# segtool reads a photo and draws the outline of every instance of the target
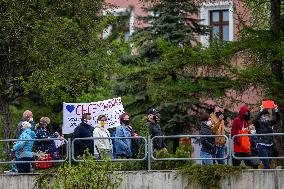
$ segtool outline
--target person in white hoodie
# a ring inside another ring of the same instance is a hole
[[[108,158],[112,159],[113,156],[112,151],[113,147],[112,146],[112,140],[110,139],[95,139],[94,142],[94,153],[97,159],[104,159]],[[93,137],[110,137],[110,133],[109,132],[105,127],[107,120],[107,119],[106,115],[99,115],[97,119],[98,124],[95,127],[93,133]]]

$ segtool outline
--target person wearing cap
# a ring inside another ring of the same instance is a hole
[[[147,123],[149,130],[149,131],[151,138],[155,137],[156,136],[162,136],[163,134],[161,128],[159,124],[160,119],[160,115],[156,109],[152,108],[147,111]],[[164,138],[155,138],[153,141],[153,150],[160,150],[164,148],[165,148]]]
[[[27,141],[28,140],[22,141],[20,140],[16,142],[17,143],[13,146],[12,150],[15,154],[17,161],[32,161],[32,159],[33,155],[32,150],[34,143],[34,141],[33,140]],[[35,139],[36,137],[36,136],[35,132],[31,130],[31,126],[32,127],[30,123],[26,121],[25,121],[23,122],[22,123],[22,127],[23,131],[20,136],[20,139]],[[31,168],[30,163],[18,163],[17,165],[18,173],[29,173]]]
[[[276,105],[274,109],[275,115],[275,119],[270,118],[270,115],[268,110],[263,108],[263,106],[260,107],[260,112],[257,114],[253,123],[255,127],[257,135],[258,134],[266,134],[273,133],[273,126],[279,122],[281,118],[277,107]],[[261,136],[257,137],[257,145],[258,157],[272,157],[273,155],[273,137],[271,136]],[[270,165],[271,159],[261,159],[265,169],[269,169]]]

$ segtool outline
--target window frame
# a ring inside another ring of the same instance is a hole
[[[210,25],[209,25],[211,29],[210,30],[210,43],[212,42],[215,36],[213,36],[213,28],[214,26],[218,26],[219,30],[219,39],[221,42],[226,41],[223,38],[223,26],[228,26],[230,32],[229,23],[229,18],[228,21],[224,21],[224,12],[228,12],[228,16],[229,14],[229,9],[221,9],[219,10],[209,10],[209,15]],[[214,22],[213,19],[213,14],[214,12],[218,12],[219,13],[219,17],[218,22]],[[229,40],[231,38],[228,36]],[[227,34],[229,35],[229,33]]]

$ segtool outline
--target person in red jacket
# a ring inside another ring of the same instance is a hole
[[[235,135],[242,134],[249,134],[250,132],[249,128],[250,122],[249,124],[250,118],[250,112],[249,107],[245,106],[242,106],[239,112],[238,118],[237,116],[233,121],[233,124],[231,130],[231,138]],[[235,137],[234,140],[234,153],[236,157],[251,157],[250,142],[249,136],[244,136],[240,137]],[[253,160],[244,160],[245,165],[253,167],[253,168],[257,168],[258,165],[255,164]],[[240,165],[242,160],[237,159],[233,158],[232,162],[234,167],[235,166],[239,166]]]

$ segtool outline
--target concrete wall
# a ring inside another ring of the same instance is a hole
[[[186,176],[178,176],[175,180],[175,173],[170,171],[151,172],[142,171],[132,172],[123,173],[123,181],[119,189],[182,189],[186,188],[188,182]],[[284,170],[248,170],[243,172],[243,173],[236,177],[231,176],[225,179],[221,183],[221,188],[224,189],[284,189]],[[24,175],[0,175],[0,189],[32,189],[33,185],[33,180],[35,179],[35,175],[22,174]],[[187,189],[199,189],[201,188],[193,184]]]

